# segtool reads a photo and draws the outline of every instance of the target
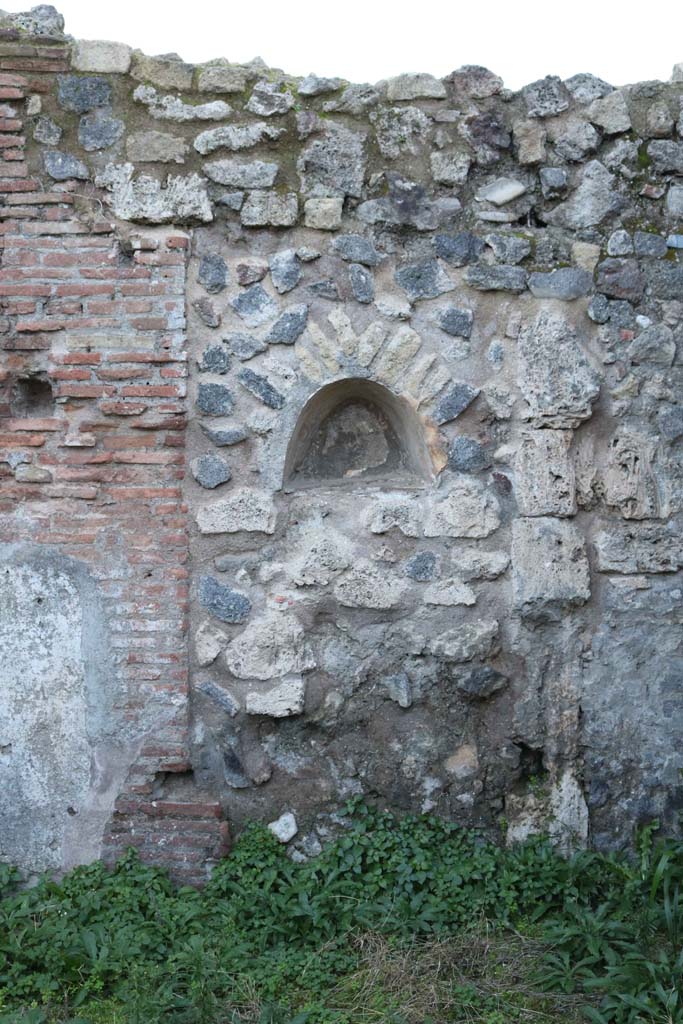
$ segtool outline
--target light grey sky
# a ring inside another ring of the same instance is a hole
[[[482,64],[502,76],[507,86],[515,89],[549,73],[565,77],[587,70],[616,85],[652,79],[668,80],[674,63],[683,62],[683,0],[662,0],[647,4],[618,0],[399,0],[240,0],[115,0],[54,0],[66,20],[66,31],[77,38],[118,40],[155,54],[175,51],[192,63],[222,56],[239,63],[260,55],[268,64],[298,75],[313,71],[328,76],[337,75],[357,82],[374,81],[406,71],[428,71],[440,77],[464,64]],[[4,0],[2,7],[13,12],[29,9],[32,0]]]

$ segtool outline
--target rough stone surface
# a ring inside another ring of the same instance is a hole
[[[518,381],[520,389],[528,405],[528,418],[541,426],[560,428],[576,426],[591,415],[592,405],[599,395],[599,380],[581,346],[574,325],[562,316],[548,312],[542,312],[520,333],[518,351]]]
[[[221,583],[212,576],[202,576],[199,581],[199,601],[210,614],[224,622],[231,624],[239,624],[243,622],[249,617],[251,610],[251,603],[245,594]]]
[[[549,517],[521,518],[513,523],[512,547],[513,591],[514,606],[523,617],[540,620],[558,618],[573,606],[584,604],[590,597],[590,579],[584,539],[573,523]]]
[[[680,834],[681,698],[683,230],[681,76],[616,89],[589,74],[543,79],[515,93],[487,70],[467,65],[442,78],[413,73],[370,85],[217,60],[196,67],[174,54],[149,57],[122,44],[72,41],[55,9],[42,6],[26,14],[0,16],[6,83],[3,219],[0,476],[4,544],[0,561],[0,645],[8,656],[0,690],[0,860],[18,860],[29,876],[100,858],[113,862],[130,844],[181,882],[201,885],[246,820],[297,819],[291,857],[315,856],[323,839],[340,832],[337,812],[352,794],[416,814],[430,810],[496,838],[504,815],[511,841],[543,831],[560,847],[624,848],[636,821],[660,820],[663,834]],[[529,787],[529,774],[542,761],[545,784]]]

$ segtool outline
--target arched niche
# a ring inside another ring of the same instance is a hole
[[[284,485],[287,490],[336,485],[350,486],[361,481],[376,481],[390,487],[418,486],[432,480],[434,473],[421,422],[409,403],[380,384],[369,380],[352,378],[337,381],[325,386],[312,396],[301,411],[288,446],[285,464]]]

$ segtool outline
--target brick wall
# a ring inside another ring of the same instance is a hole
[[[149,801],[158,778],[188,771],[188,674],[185,637],[188,594],[188,543],[181,489],[184,467],[186,369],[184,295],[188,236],[174,232],[147,233],[120,241],[112,222],[100,219],[97,203],[84,204],[74,192],[75,183],[49,190],[29,175],[24,158],[24,122],[28,97],[53,89],[53,73],[67,68],[61,45],[0,45],[0,172],[2,255],[0,286],[2,366],[0,376],[0,540],[5,543],[39,545],[86,565],[97,582],[109,626],[112,664],[126,698],[114,711],[140,740],[105,840],[104,853],[110,860],[132,843],[147,860],[167,864],[177,878],[194,883],[205,876],[204,863],[225,850],[226,834],[218,803]]]

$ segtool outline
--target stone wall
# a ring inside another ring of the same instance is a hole
[[[217,61],[195,68],[174,57],[148,57],[122,44],[70,40],[53,8],[4,17],[0,34],[3,390],[0,447],[2,700],[0,724],[0,855],[30,870],[59,869],[133,845],[185,881],[200,881],[246,819],[269,821],[296,858],[312,855],[337,827],[341,804],[356,794],[400,810],[429,811],[515,839],[545,830],[562,846],[623,847],[637,824],[657,817],[668,832],[678,831],[683,755],[682,609],[683,67],[671,79],[615,89],[591,75],[544,79],[512,94],[492,72],[468,66],[444,78],[412,73],[372,86]]]

